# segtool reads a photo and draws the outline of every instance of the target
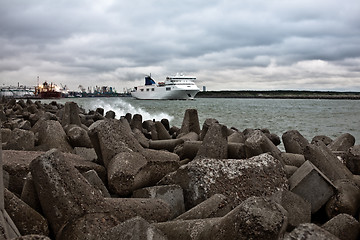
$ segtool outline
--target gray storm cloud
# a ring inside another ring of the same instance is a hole
[[[326,1],[225,1],[110,1],[25,1],[16,0],[0,2],[0,84],[5,85],[21,83],[27,85],[35,85],[37,76],[75,88],[80,84],[85,86],[108,85],[121,89],[142,83],[143,76],[150,73],[161,81],[166,75],[182,72],[198,76],[199,85],[206,85],[208,90],[237,89],[291,89],[360,91],[360,49],[357,45],[360,41],[360,6],[356,0],[342,1],[338,0]]]

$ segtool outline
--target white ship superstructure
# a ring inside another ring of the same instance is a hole
[[[150,76],[145,76],[145,85],[141,86],[135,87],[133,91],[131,92],[132,96],[138,99],[174,99],[193,100],[195,96],[200,90],[193,81],[197,81],[195,76],[187,76],[180,74],[178,74],[174,76],[168,76],[164,82],[160,82],[156,83]]]

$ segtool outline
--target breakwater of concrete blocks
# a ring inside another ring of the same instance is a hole
[[[360,205],[360,145],[355,145],[355,138],[349,132],[334,139],[324,136],[316,136],[310,141],[304,138],[298,130],[290,130],[278,136],[265,129],[237,129],[226,126],[213,119],[207,119],[200,124],[197,109],[186,109],[181,126],[171,126],[167,118],[160,121],[143,119],[141,115],[129,113],[124,116],[116,116],[113,111],[104,112],[101,108],[86,112],[73,102],[68,102],[64,105],[53,102],[46,104],[29,100],[2,99],[0,103],[1,136],[0,161],[3,168],[0,177],[0,239],[170,239],[358,239],[360,235],[359,213]],[[278,146],[282,142],[286,151],[281,151]]]

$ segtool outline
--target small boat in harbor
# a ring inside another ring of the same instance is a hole
[[[150,76],[145,76],[145,85],[135,87],[131,94],[134,97],[138,99],[151,100],[159,99],[163,100],[167,99],[172,100],[193,100],[195,96],[200,90],[196,85],[194,81],[196,81],[196,76],[186,76],[182,74],[177,74],[173,76],[168,76],[164,82],[160,82],[156,83]]]
[[[62,93],[57,85],[52,83],[48,84],[46,81],[41,85],[37,85],[39,86],[35,87],[35,96],[38,98],[45,99],[60,98],[62,97]]]

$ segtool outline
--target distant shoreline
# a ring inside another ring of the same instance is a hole
[[[309,91],[285,90],[263,91],[248,91],[245,90],[241,91],[211,91],[199,92],[196,96],[196,98],[253,98],[276,99],[337,99],[360,100],[360,92],[346,92],[324,91]]]

